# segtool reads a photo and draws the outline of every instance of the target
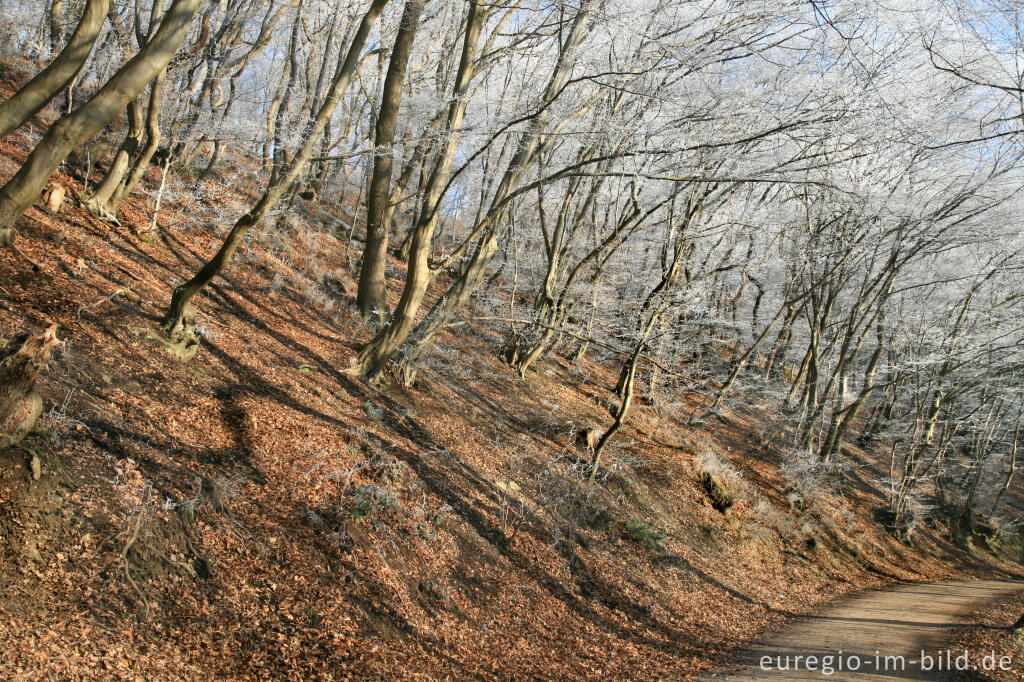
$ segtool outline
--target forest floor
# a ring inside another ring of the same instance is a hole
[[[575,429],[608,424],[618,362],[594,350],[577,365],[554,353],[523,381],[500,361],[501,330],[481,323],[455,328],[426,362],[414,387],[368,388],[345,371],[372,330],[354,311],[356,252],[341,208],[297,201],[287,219],[255,229],[227,271],[196,302],[203,341],[197,359],[182,364],[158,342],[158,324],[173,288],[215,251],[228,226],[254,200],[259,184],[241,159],[197,186],[184,174],[171,174],[156,232],[148,230],[158,173],[123,208],[121,228],[104,224],[70,203],[54,215],[39,203],[19,223],[17,249],[0,251],[0,338],[58,323],[66,343],[41,382],[46,412],[25,448],[0,451],[0,672],[5,679],[513,679],[694,679],[760,635],[849,593],[893,584],[973,577],[1018,578],[1022,569],[993,555],[983,544],[968,550],[950,544],[940,523],[920,528],[912,547],[897,541],[874,520],[883,503],[881,455],[849,448],[846,482],[798,508],[785,498],[792,487],[779,471],[785,419],[751,386],[719,418],[689,419],[709,401],[698,385],[666,405],[642,401],[606,458],[607,474],[598,486],[585,486]],[[710,506],[694,461],[709,452],[736,467],[746,482],[728,516]],[[0,141],[0,183],[16,172],[46,119]],[[76,195],[110,146],[98,142],[52,179]],[[404,266],[395,259],[388,273],[396,297]],[[26,463],[33,452],[43,460],[42,477],[35,481]],[[0,98],[24,75],[0,73]]]
[[[991,656],[991,660],[1000,660],[1005,656],[1011,656],[1016,664],[1009,670],[1000,669],[979,672],[971,670],[958,675],[956,679],[966,682],[1019,682],[1024,680],[1024,633],[1018,628],[1015,632],[1013,627],[1024,613],[1024,592],[1020,591],[994,602],[988,602],[975,611],[963,615],[949,645],[950,650],[959,654],[966,650]]]
[[[1024,664],[1018,653],[995,647],[980,646],[978,640],[961,647],[955,638],[959,618],[966,614],[991,610],[994,602],[1024,594],[1024,582],[992,581],[958,581],[933,584],[915,584],[853,596],[810,616],[799,618],[783,631],[762,636],[737,657],[740,668],[723,677],[708,676],[715,679],[734,680],[890,680],[894,678],[921,680],[954,679],[1024,679]],[[989,677],[994,672],[1001,677]]]

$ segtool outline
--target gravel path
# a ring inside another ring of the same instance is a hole
[[[955,679],[958,664],[979,675],[976,679],[981,679],[986,665],[1006,665],[1007,661],[984,659],[986,652],[971,652],[965,661],[963,651],[947,653],[946,646],[957,624],[957,616],[976,610],[986,601],[1024,591],[1024,582],[980,581],[959,581],[931,584],[913,584],[882,591],[868,592],[846,599],[816,615],[799,619],[782,631],[764,635],[738,657],[739,669],[706,678],[718,680],[944,680]],[[1024,669],[1024,661],[1012,661],[1015,671]]]

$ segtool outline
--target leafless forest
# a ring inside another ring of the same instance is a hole
[[[201,678],[202,658],[178,654],[179,667],[147,662],[143,641],[195,652],[215,628],[243,622],[232,656],[206,651],[224,677],[571,678],[687,678],[720,665],[752,636],[837,595],[894,581],[1014,572],[1021,557],[1023,500],[1017,471],[1024,431],[1024,6],[1017,0],[370,0],[2,0],[0,17],[0,425],[6,472],[0,479],[0,578],[15,587],[39,571],[65,586],[0,597],[3,647],[22,648],[16,631],[39,617],[57,635],[34,645],[55,668],[10,653],[0,672],[104,677],[87,659],[53,664],[59,642],[132,631],[124,672]],[[284,599],[308,625],[269,625],[272,563],[326,567]],[[120,509],[95,527],[39,519],[78,518],[85,507]],[[52,557],[75,554],[91,534],[100,558],[67,564]],[[722,608],[761,614],[735,626],[706,615]],[[55,616],[68,603],[82,625],[107,634],[84,635]],[[542,636],[529,615],[536,608],[563,629]],[[271,631],[306,642],[272,655]],[[501,563],[506,588],[472,582]],[[503,636],[524,653],[497,654]],[[259,649],[267,667],[240,657]]]

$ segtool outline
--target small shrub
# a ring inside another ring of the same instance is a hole
[[[920,526],[928,519],[934,506],[924,503],[923,499],[924,494],[916,490],[908,493],[903,501],[903,513],[897,514],[891,506],[876,510],[873,516],[875,520],[883,525],[898,539],[905,544],[912,546],[913,536]],[[969,534],[960,523],[960,515],[954,514],[948,519],[953,536],[962,544],[966,546],[969,540]]]
[[[327,272],[311,257],[307,263],[306,270],[307,277],[318,286],[322,286],[325,282],[327,277]]]
[[[216,512],[229,513],[232,501],[238,494],[237,482],[224,476],[220,476],[215,480],[203,479],[200,486],[200,492],[202,500],[210,505]]]
[[[195,516],[197,504],[196,500],[192,499],[180,503],[174,504],[174,509],[177,511],[184,525],[189,525],[195,520]]]
[[[606,527],[610,524],[612,517],[608,506],[601,500],[581,500],[580,508],[580,512],[583,521],[586,526],[592,529],[601,529]]]
[[[615,498],[601,485],[591,486],[587,484],[589,473],[589,459],[573,459],[565,456],[558,461],[552,462],[535,474],[534,485],[538,505],[537,516],[545,520],[554,546],[565,555],[572,555],[575,546],[581,539],[581,529],[588,528],[595,530],[608,527],[612,519],[612,510],[617,504]]]
[[[392,489],[370,484],[357,487],[352,491],[351,495],[354,505],[349,511],[349,519],[356,522],[366,518],[373,518],[389,508],[398,506],[397,497]]]
[[[767,529],[773,530],[782,535],[782,527],[792,522],[792,519],[775,508],[770,502],[763,498],[758,498],[752,506],[752,514],[754,519],[763,527]]]
[[[438,531],[446,525],[448,517],[452,510],[452,506],[446,505],[435,509],[427,507],[425,500],[418,511],[418,516],[423,519],[415,525],[419,535],[423,539],[429,541],[437,540],[438,535]]]
[[[652,550],[657,549],[662,541],[666,538],[666,533],[659,529],[653,527],[636,518],[633,518],[626,522],[625,530],[625,534],[631,539],[644,545],[647,549]]]
[[[370,471],[370,476],[375,480],[392,484],[398,481],[404,471],[406,466],[404,462],[379,450],[374,450],[368,459],[368,463]]]
[[[794,490],[787,493],[786,498],[792,511],[799,513],[807,509],[810,505],[810,501],[801,492]]]
[[[281,273],[275,273],[270,285],[269,289],[271,294],[277,294],[281,292],[285,284],[285,280]]]
[[[829,476],[831,465],[803,449],[797,449],[784,454],[781,470],[784,477],[790,481],[794,488],[794,492],[801,500],[801,506],[807,507],[816,499],[825,494],[834,483]]]
[[[384,410],[369,401],[366,401],[363,407],[368,416],[377,421],[383,420],[384,416]]]

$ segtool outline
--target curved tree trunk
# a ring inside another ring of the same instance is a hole
[[[438,216],[438,207],[449,176],[457,147],[459,133],[466,107],[466,94],[475,71],[474,65],[477,45],[486,11],[479,1],[471,0],[458,72],[445,126],[445,144],[439,153],[427,181],[421,213],[410,233],[410,246],[407,275],[402,295],[389,324],[379,330],[375,337],[361,349],[356,362],[359,374],[370,382],[377,381],[389,359],[397,352],[414,327],[416,315],[421,305],[432,277],[429,258]]]
[[[111,211],[111,200],[130,169],[131,162],[141,146],[144,133],[144,113],[139,100],[135,99],[127,106],[128,130],[120,146],[108,171],[94,192],[84,202],[84,206],[95,218],[117,224],[116,211]]]
[[[361,51],[378,16],[389,0],[373,0],[363,17],[332,85],[329,95],[319,111],[308,135],[289,163],[268,186],[261,198],[252,209],[237,221],[216,254],[187,282],[179,286],[174,290],[168,311],[162,323],[163,328],[173,341],[182,332],[183,318],[188,309],[189,300],[205,288],[207,284],[223,270],[247,232],[262,221],[278,203],[284,194],[294,183],[312,156],[313,150],[348,86],[357,67]]]
[[[166,83],[166,68],[156,78],[152,83],[149,104],[146,119],[146,132],[147,140],[146,145],[125,178],[115,191],[108,203],[108,210],[116,217],[125,198],[129,196],[148,171],[149,166],[157,152],[162,140],[160,121],[163,99],[163,95]]]
[[[376,152],[368,196],[366,245],[362,256],[357,297],[357,302],[362,318],[369,319],[377,315],[383,319],[388,309],[388,294],[386,282],[387,250],[390,224],[388,208],[393,160],[393,145],[405,74],[425,0],[407,0],[384,82],[379,113],[376,123],[374,141]]]
[[[167,71],[165,67],[151,83],[148,107],[145,120],[146,145],[125,172],[105,202],[104,210],[116,223],[122,202],[134,189],[145,175],[153,158],[158,150],[161,140],[160,119]],[[162,3],[155,2],[151,10],[149,25],[150,37],[155,32],[162,17]],[[136,34],[140,45],[149,40],[148,36],[142,35],[141,27],[136,26]],[[142,132],[142,125],[141,119],[137,124],[140,130],[138,138],[141,144]]]
[[[442,330],[456,310],[464,306],[483,279],[491,260],[498,251],[500,237],[506,233],[503,227],[507,212],[500,209],[494,226],[487,229],[487,233],[477,245],[469,261],[447,291],[438,299],[424,318],[416,327],[404,351],[403,363],[406,367],[402,370],[410,377],[415,377],[415,365],[424,357],[431,347],[437,334]]]
[[[599,468],[601,457],[607,445],[621,428],[625,421],[630,411],[635,390],[635,378],[640,356],[646,343],[646,337],[645,342],[638,344],[626,365],[624,366],[623,377],[622,404],[612,425],[603,434],[594,448],[591,465],[590,482],[595,481]]]
[[[77,28],[66,46],[50,64],[12,97],[0,105],[0,137],[4,137],[20,127],[39,111],[72,81],[87,59],[101,30],[110,6],[110,0],[87,0],[83,14]]]
[[[877,337],[877,345],[864,371],[864,382],[862,390],[852,404],[845,407],[834,415],[820,454],[820,459],[824,462],[831,462],[839,453],[845,438],[863,406],[870,397],[874,390],[874,377],[885,347],[885,337],[884,328],[880,322]]]
[[[171,60],[184,38],[202,0],[175,0],[152,40],[122,68],[82,107],[57,121],[43,138],[15,176],[0,191],[0,246],[12,244],[14,239],[13,224],[34,202],[54,171],[75,148],[97,133],[120,113]]]
[[[545,109],[532,120],[530,129],[520,139],[491,201],[491,208],[485,216],[479,220],[471,235],[479,235],[472,255],[448,290],[436,301],[426,316],[416,327],[404,353],[403,366],[407,377],[415,377],[415,364],[430,348],[436,335],[444,326],[453,314],[464,305],[478,288],[493,258],[498,252],[501,238],[507,233],[508,200],[515,193],[528,169],[537,163],[543,150],[542,139],[551,119],[551,109]],[[560,53],[544,91],[544,101],[554,102],[561,93],[575,60],[576,52],[586,33],[590,18],[591,4],[584,2],[580,7],[568,34],[560,45]]]
[[[510,339],[505,352],[505,359],[521,378],[525,378],[530,368],[536,361],[545,356],[552,346],[558,335],[558,331],[566,320],[561,315],[549,316],[545,310],[538,316],[542,326],[533,325],[522,331],[517,333]]]

